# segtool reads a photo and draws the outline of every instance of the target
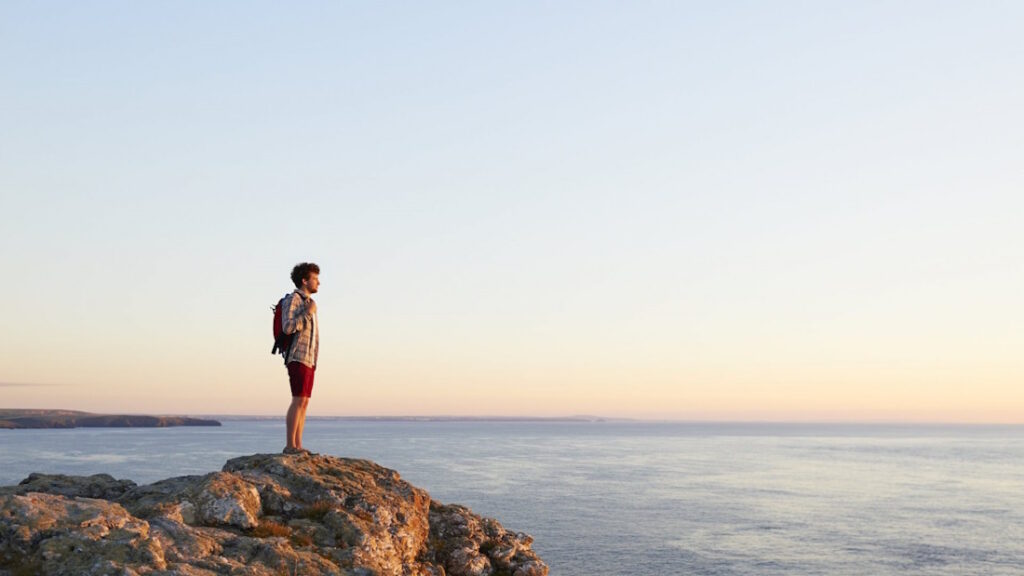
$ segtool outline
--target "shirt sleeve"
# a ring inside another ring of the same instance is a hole
[[[285,334],[291,334],[305,330],[311,321],[311,317],[306,310],[306,306],[301,297],[297,294],[293,293],[287,303],[282,315],[282,329]]]

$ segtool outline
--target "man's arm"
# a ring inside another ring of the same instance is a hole
[[[311,314],[303,302],[303,298],[294,292],[290,297],[284,310],[282,316],[282,329],[285,334],[292,334],[304,330],[308,326],[312,319]]]

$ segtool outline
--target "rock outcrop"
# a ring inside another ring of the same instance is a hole
[[[180,576],[247,575],[456,576],[547,576],[548,568],[531,549],[532,537],[505,530],[496,520],[479,517],[463,506],[442,504],[432,500],[426,492],[402,480],[397,473],[369,461],[318,455],[272,455],[245,456],[228,461],[219,473],[172,478],[141,486],[103,474],[86,477],[34,474],[16,486],[0,487],[0,576],[47,575],[125,575]]]

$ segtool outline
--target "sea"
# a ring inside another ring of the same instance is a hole
[[[478,514],[496,518],[508,529],[532,534],[537,553],[550,565],[552,576],[777,575],[1024,575],[1024,426],[629,422],[613,421],[429,421],[311,418],[305,426],[305,447],[320,453],[370,459],[394,470],[441,502],[466,504]],[[32,471],[84,475],[102,472],[144,484],[168,477],[217,471],[233,456],[279,451],[283,447],[284,421],[279,419],[224,419],[222,428],[0,430],[0,485],[16,484]]]

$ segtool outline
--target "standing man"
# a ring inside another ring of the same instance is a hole
[[[282,313],[282,328],[285,334],[294,334],[291,346],[285,353],[285,360],[290,382],[292,401],[287,413],[286,424],[287,442],[283,453],[290,454],[309,453],[302,445],[302,436],[306,412],[313,386],[319,346],[319,338],[317,316],[317,306],[311,295],[317,293],[320,282],[318,277],[320,269],[316,263],[301,263],[292,268],[291,277],[296,289],[286,300]]]

